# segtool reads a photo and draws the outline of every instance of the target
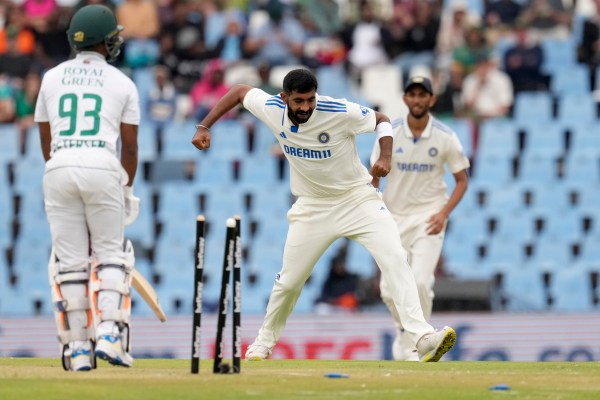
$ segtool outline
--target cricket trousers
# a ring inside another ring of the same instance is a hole
[[[318,260],[329,246],[338,238],[346,237],[363,245],[371,254],[381,270],[382,277],[386,282],[405,329],[415,343],[422,335],[435,331],[425,320],[420,305],[415,279],[407,260],[407,254],[402,245],[396,224],[391,214],[385,206],[379,193],[370,184],[353,188],[342,195],[322,198],[300,197],[288,212],[289,230],[284,250],[282,270],[277,276],[270,296],[265,317],[255,342],[271,349],[275,346],[298,299],[302,289]]]

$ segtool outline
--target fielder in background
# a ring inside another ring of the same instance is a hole
[[[387,176],[383,198],[397,225],[400,238],[408,253],[408,261],[412,268],[417,285],[421,307],[426,320],[430,320],[433,303],[434,272],[441,254],[445,229],[449,215],[461,200],[467,188],[469,162],[455,133],[432,116],[429,111],[436,101],[430,79],[418,76],[409,79],[405,85],[404,101],[408,107],[408,115],[393,122],[393,141],[392,168]],[[392,315],[398,330],[393,346],[394,360],[419,361],[417,349],[403,326],[403,317],[397,310],[394,302],[395,294],[386,280],[382,279],[380,285],[382,298]],[[449,198],[443,173],[445,164],[453,175],[456,183]],[[370,162],[375,167],[382,151],[379,143],[375,143]],[[379,177],[374,174],[373,185],[379,188]]]
[[[283,93],[273,95],[247,85],[234,85],[198,125],[192,142],[200,151],[210,148],[210,127],[228,111],[240,104],[270,127],[290,164],[291,170],[291,191],[298,199],[288,213],[289,229],[284,250],[282,270],[276,275],[263,323],[256,339],[249,347],[245,355],[246,360],[263,360],[269,357],[284,328],[304,285],[319,258],[336,239],[344,237],[357,241],[368,249],[377,262],[390,289],[394,303],[402,319],[404,326],[423,361],[438,361],[455,343],[457,333],[450,327],[437,331],[424,319],[419,302],[417,288],[395,223],[377,191],[371,184],[372,178],[359,160],[354,135],[376,131],[382,151],[371,171],[377,176],[385,176],[391,169],[392,129],[388,116],[358,104],[317,94],[317,80],[313,73],[303,68],[290,71],[283,79]]]
[[[137,139],[140,116],[138,91],[132,80],[107,62],[116,59],[123,41],[119,34],[122,29],[109,9],[99,5],[90,5],[82,8],[74,14],[67,32],[69,42],[77,53],[76,57],[50,70],[44,75],[35,111],[35,120],[39,126],[43,154],[46,164],[43,182],[45,206],[56,257],[50,263],[55,270],[52,292],[59,340],[62,345],[63,367],[68,370],[81,371],[89,370],[95,366],[95,355],[113,364],[128,367],[134,362],[129,354],[130,284],[133,265],[132,255],[123,249],[124,229],[132,204],[136,203],[132,187],[137,167]],[[96,264],[90,272],[90,247]],[[120,161],[117,148],[119,138],[121,142]]]

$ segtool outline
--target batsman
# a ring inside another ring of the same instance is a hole
[[[138,91],[133,81],[109,63],[118,56],[123,40],[120,34],[121,28],[110,8],[98,5],[89,5],[78,10],[72,18],[67,33],[69,42],[77,56],[49,70],[44,75],[35,110],[35,121],[39,124],[42,152],[46,163],[43,181],[45,209],[50,226],[54,255],[50,261],[52,297],[64,369],[75,371],[87,371],[95,367],[96,356],[114,365],[130,367],[134,361],[129,354],[130,290],[134,254],[123,246],[125,225],[137,216],[139,201],[133,194],[133,184],[137,167],[137,141],[140,112]],[[90,247],[94,263],[90,263]],[[117,145],[120,139],[120,156]]]

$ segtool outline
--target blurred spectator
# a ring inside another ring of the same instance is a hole
[[[23,80],[34,64],[34,59],[32,53],[24,53],[20,50],[18,33],[11,26],[7,28],[6,41],[6,46],[5,51],[0,54],[0,74],[4,74],[10,79],[18,78]]]
[[[494,1],[486,2],[485,17],[485,25],[489,28],[499,28],[497,27],[509,28],[514,26],[521,12],[521,4],[513,0],[496,0]]]
[[[80,0],[74,7],[72,11],[73,14],[78,10],[83,7],[87,5],[97,4],[99,5],[103,5],[109,8],[111,11],[116,12],[116,5],[114,1],[112,0]]]
[[[580,40],[577,47],[577,61],[587,65],[589,69],[590,83],[590,88],[595,89],[597,86],[597,80],[596,71],[600,63],[600,0],[595,0],[596,5],[596,10],[594,15],[586,18],[583,24],[582,35],[578,40]]]
[[[5,74],[0,74],[0,123],[9,123],[14,121],[15,115],[15,103],[13,95],[13,90],[8,78]]]
[[[438,33],[440,26],[440,17],[433,4],[427,1],[422,1],[417,4],[415,12],[407,24],[404,34],[399,38],[400,42],[401,54],[394,59],[394,63],[398,65],[407,77],[412,67],[420,65],[432,67],[435,57],[434,50],[436,46]]]
[[[468,30],[472,27],[480,25],[481,21],[481,17],[477,14],[469,11],[465,0],[455,0],[449,8],[442,13],[438,34],[436,51],[438,55],[437,63],[440,68],[445,69],[450,68],[452,61],[452,56],[457,48],[464,45]]]
[[[199,4],[199,9],[201,12],[204,22],[204,37],[206,47],[212,50],[226,33],[226,29],[228,21],[228,18],[221,8],[220,2],[213,0],[205,0]]]
[[[70,12],[53,13],[45,25],[41,26],[34,32],[36,45],[35,50],[35,56],[39,61],[42,67],[46,69],[51,68],[68,59],[71,53],[71,48],[65,33],[68,27],[68,23],[70,19]]]
[[[17,6],[8,6],[7,14],[7,18],[5,22],[4,27],[0,32],[0,55],[6,52],[8,48],[8,44],[9,40],[13,42],[12,46],[19,54],[33,54],[35,47],[35,37],[32,31],[27,26],[26,18],[21,8]]]
[[[389,32],[382,22],[376,16],[369,1],[362,0],[360,4],[361,10],[359,21],[345,28],[342,33],[342,38],[348,51],[348,71],[354,79],[358,79],[362,70],[366,67],[379,64],[388,63],[388,51],[391,44],[391,37]]]
[[[320,295],[315,302],[318,309],[328,308],[327,306],[350,311],[356,310],[359,306],[358,290],[359,286],[360,278],[357,274],[352,273],[347,270],[346,263],[346,254],[339,253],[331,260],[329,273],[323,284]]]
[[[477,123],[485,119],[490,118],[506,116],[508,114],[513,103],[513,87],[509,76],[504,72],[498,69],[496,61],[491,58],[487,52],[483,52],[478,55],[475,68],[473,72],[466,76],[463,82],[462,93],[464,111],[466,115],[472,118]]]
[[[484,21],[487,42],[493,47],[503,36],[511,35],[514,27],[521,12],[522,5],[513,0],[494,0],[496,1],[486,2]]]
[[[562,0],[530,0],[523,9],[519,18],[519,22],[527,26],[531,29],[534,36],[539,41],[550,38],[559,39],[566,39],[570,36],[571,17],[564,7]]]
[[[20,150],[21,154],[25,154],[28,151],[33,151],[26,148],[27,138],[29,131],[35,124],[33,118],[37,97],[40,89],[41,81],[40,75],[36,72],[32,71],[27,74],[20,87],[18,87],[15,93],[15,119],[20,135]],[[37,134],[37,132],[31,132],[31,134]],[[32,150],[37,151],[37,148]]]
[[[461,110],[462,79],[461,75],[440,69],[433,68],[432,83],[434,87],[434,93],[438,93],[437,100],[431,109],[432,113],[437,117],[441,119],[455,117]]]
[[[548,90],[548,82],[549,78],[542,72],[542,65],[544,60],[544,56],[542,47],[531,39],[525,26],[519,25],[515,31],[517,41],[515,45],[507,49],[504,60],[504,69],[511,79],[515,93],[522,91],[527,91]]]
[[[136,68],[154,65],[157,61],[159,57],[159,45],[157,39],[161,27],[159,22],[158,7],[153,0],[126,0],[117,6],[116,15],[118,23],[124,27],[121,35],[125,40],[123,47],[123,56],[127,65],[132,68]]]
[[[226,19],[226,27],[225,34],[217,41],[214,51],[216,56],[218,57],[228,64],[234,63],[244,58],[247,58],[243,47],[246,35],[240,22],[236,17],[231,16]]]
[[[154,66],[154,82],[148,94],[146,107],[150,121],[153,122],[157,129],[162,131],[165,125],[173,121],[176,113],[177,92],[171,80],[170,72],[168,68],[161,65]]]
[[[176,2],[175,6],[173,22],[162,29],[159,40],[160,46],[160,54],[159,63],[166,66],[170,69],[176,89],[181,93],[188,93],[194,83],[200,79],[207,61],[214,57],[214,53],[206,48],[204,41],[204,29],[202,17],[195,3],[183,2]]]
[[[462,79],[473,71],[475,67],[476,61],[479,55],[484,53],[488,50],[488,46],[482,28],[478,26],[472,26],[466,31],[465,38],[465,42],[454,50],[452,57],[452,65],[451,67],[452,73],[457,74],[460,79]]]
[[[296,2],[301,10],[301,20],[310,22],[311,26],[322,35],[327,36],[338,32],[342,26],[339,10],[339,5],[337,1],[333,0],[297,0]]]
[[[203,119],[206,115],[214,106],[220,98],[226,94],[229,88],[224,82],[224,65],[222,60],[214,59],[207,64],[201,79],[193,86],[190,92],[190,96],[192,103],[192,116],[194,120],[199,121]],[[235,114],[235,109],[227,113],[223,118],[232,118]]]
[[[270,18],[255,30],[249,31],[244,43],[244,48],[246,52],[257,60],[266,60],[271,66],[300,64],[302,62],[303,50],[303,44],[306,38],[306,34],[301,24],[290,12],[286,10],[283,4],[278,1],[270,1],[267,10]]]
[[[58,11],[55,0],[24,0],[23,9],[28,25],[32,27],[35,30],[44,29],[42,28],[48,24],[48,21],[54,13]]]

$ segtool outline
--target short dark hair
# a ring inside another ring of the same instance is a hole
[[[306,69],[295,69],[286,74],[283,81],[283,89],[285,93],[290,94],[294,91],[301,93],[306,93],[314,89],[316,91],[318,87],[317,79],[315,75],[310,71]]]

